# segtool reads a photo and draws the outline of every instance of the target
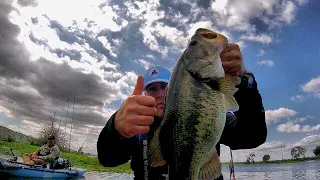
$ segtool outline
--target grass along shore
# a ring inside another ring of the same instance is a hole
[[[110,168],[102,166],[99,162],[97,157],[90,157],[86,155],[82,154],[78,154],[70,152],[70,154],[67,152],[60,152],[60,157],[67,159],[70,155],[70,160],[73,167],[77,167],[81,168],[86,169],[89,171],[107,172],[122,173],[133,173],[133,172],[130,167],[130,163],[127,163],[116,167]],[[37,149],[38,151],[39,146],[35,146],[28,143],[9,142],[5,141],[0,141],[0,155],[11,155],[10,148],[12,148],[15,155],[22,158],[23,153],[35,152]]]
[[[133,172],[130,167],[130,163],[129,162],[125,164],[115,167],[111,168],[102,166],[99,162],[97,157],[90,157],[84,154],[79,154],[71,152],[70,153],[66,152],[61,152],[59,156],[67,159],[70,155],[70,159],[72,166],[81,168],[86,169],[89,171],[107,172],[122,173],[129,173],[129,174],[133,173]],[[16,156],[21,157],[24,153],[31,152],[35,152],[39,147],[40,146],[35,146],[28,143],[9,142],[5,141],[0,141],[0,155],[11,155],[10,148],[12,148],[13,149]],[[285,164],[294,163],[312,160],[319,160],[320,156],[315,156],[317,157],[309,157],[297,159],[277,160],[265,162],[261,161],[261,162],[250,163],[253,164]],[[247,164],[244,162],[234,162],[234,164]],[[224,165],[228,165],[229,163],[225,162],[227,163],[221,163]]]

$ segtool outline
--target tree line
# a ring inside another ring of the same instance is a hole
[[[302,157],[305,158],[305,155],[307,151],[307,149],[301,146],[295,146],[297,147],[293,147],[290,152],[293,159],[297,160]],[[255,153],[253,152],[251,152],[247,157],[246,163],[248,164],[253,163],[255,162],[254,157],[255,159]],[[320,145],[319,146],[315,146],[317,147],[313,150],[314,155],[316,156],[320,156]],[[268,162],[270,159],[271,158],[269,154],[265,154],[262,158],[263,163],[264,162]]]

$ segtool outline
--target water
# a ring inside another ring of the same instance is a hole
[[[254,165],[256,164],[242,165],[235,165],[235,174],[237,180],[251,179],[260,180],[278,180],[282,179],[291,180],[320,180],[320,160],[312,161],[304,162],[289,164],[260,164]],[[229,167],[223,166],[223,172],[225,179],[229,179],[228,168]]]
[[[312,161],[304,162],[289,164],[253,164],[245,165],[243,164],[239,165],[235,165],[235,174],[237,180],[284,180],[282,179],[289,180],[320,180],[320,160],[315,160],[317,161]],[[130,180],[134,179],[132,174],[105,173],[93,172],[86,172],[83,177],[77,178],[77,180],[97,180],[101,179],[116,180]],[[229,171],[228,166],[223,166],[222,170],[225,180],[229,180]],[[0,174],[0,179],[19,179],[17,178],[6,178]],[[19,180],[23,180],[20,177]]]
[[[235,165],[235,174],[237,180],[297,180],[320,180],[320,160],[312,161],[304,162],[289,164],[253,164],[245,165],[243,164],[239,165]],[[119,180],[117,179],[126,180],[132,180],[133,176],[130,174],[123,174],[101,173],[96,173],[90,172],[85,174],[85,175],[82,179],[110,179]],[[229,180],[229,171],[228,166],[223,166],[222,170],[225,180]]]

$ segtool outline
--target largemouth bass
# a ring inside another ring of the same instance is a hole
[[[163,165],[167,163],[169,166],[169,180],[176,180],[215,179],[221,175],[221,166],[220,159],[216,151],[215,147],[219,140],[225,125],[227,111],[231,110],[234,111],[238,110],[238,105],[233,96],[237,89],[235,86],[240,82],[236,77],[225,75],[220,56],[221,53],[226,46],[228,42],[226,37],[218,33],[205,29],[200,28],[196,31],[186,49],[177,62],[174,68],[165,97],[164,117],[160,125],[150,143],[150,164],[154,167]]]

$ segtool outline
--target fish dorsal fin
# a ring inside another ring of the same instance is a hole
[[[199,180],[213,180],[218,178],[221,174],[221,167],[222,165],[220,161],[220,158],[217,152],[215,150],[209,157],[207,162],[200,168],[199,175]]]
[[[161,128],[160,126],[156,131],[153,137],[150,142],[149,150],[149,154],[150,164],[152,167],[162,166],[166,164],[166,162],[163,157],[162,154],[160,144],[159,136]]]
[[[228,76],[220,78],[216,81],[218,82],[219,90],[221,92],[225,95],[225,102],[227,110],[228,111],[237,111],[239,108],[238,104],[233,95],[234,95],[238,88],[236,88],[236,84],[237,86],[240,82],[240,78],[238,77],[226,75]]]

